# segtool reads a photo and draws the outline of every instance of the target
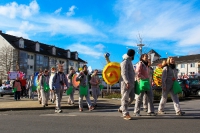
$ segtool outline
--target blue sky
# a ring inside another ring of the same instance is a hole
[[[79,57],[87,61],[89,66],[95,69],[95,68],[102,69],[106,63],[103,55],[106,51],[110,53],[110,60],[116,62],[122,62],[122,54],[126,53],[128,48],[132,48],[138,51],[137,45],[140,41],[139,36],[140,35],[145,46],[143,48],[143,52],[147,52],[151,49],[153,49],[159,53],[162,57],[167,57],[166,53],[170,56],[178,56],[192,54],[200,54],[200,0],[115,0],[46,0],[14,0],[0,0],[0,28],[3,32],[17,36],[21,36],[25,38],[59,47],[73,51],[78,51]],[[136,63],[139,58],[138,52],[137,54],[133,63]]]

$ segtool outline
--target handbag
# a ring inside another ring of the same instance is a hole
[[[70,86],[66,91],[67,96],[68,95],[72,94],[73,90],[73,86]]]
[[[50,89],[49,85],[45,82],[44,83],[43,87],[45,92],[48,92]]]
[[[139,95],[141,93],[140,90],[139,84],[137,80],[135,82],[135,94]]]
[[[149,79],[140,79],[140,80],[139,86],[140,92],[149,91],[150,89],[150,84]]]
[[[82,96],[87,96],[88,94],[88,86],[83,87],[85,86],[80,86],[79,90],[79,94]]]
[[[173,84],[172,89],[174,93],[175,94],[182,93],[182,89],[178,81],[176,79]],[[174,76],[175,78],[174,69],[173,71]]]

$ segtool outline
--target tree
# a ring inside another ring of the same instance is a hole
[[[18,54],[13,54],[16,52],[13,47],[5,45],[1,47],[0,54],[0,69],[1,75],[2,77],[6,77],[8,72],[14,69],[16,70],[18,69],[17,67],[15,68],[13,67],[18,65],[17,64]]]

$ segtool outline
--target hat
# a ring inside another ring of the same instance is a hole
[[[129,49],[127,53],[128,56],[134,56],[135,54],[135,50],[131,49]]]

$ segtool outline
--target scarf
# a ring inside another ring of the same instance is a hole
[[[169,66],[171,69],[175,69],[176,67],[176,65],[174,64],[169,64]]]
[[[148,61],[140,60],[147,66],[148,66]]]

